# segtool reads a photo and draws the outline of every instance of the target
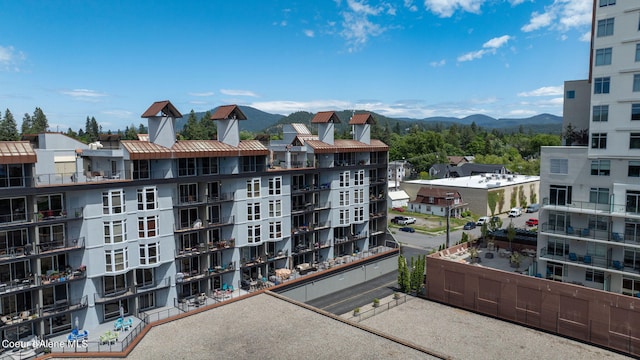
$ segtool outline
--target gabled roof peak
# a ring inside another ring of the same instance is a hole
[[[247,120],[247,117],[243,113],[238,106],[234,104],[235,105],[227,105],[219,106],[213,114],[211,115],[210,120],[225,120],[232,119],[243,120]]]
[[[142,114],[141,118],[149,118],[159,116],[157,115],[161,113],[163,117],[164,116],[170,116],[174,118],[183,118],[182,114],[173,106],[169,100],[165,100],[163,101],[159,101],[155,102]]]
[[[335,111],[326,111],[322,112],[318,112],[314,117],[311,122],[312,123],[339,123],[341,122]]]
[[[375,124],[375,120],[371,114],[369,113],[363,113],[359,114],[354,114],[350,120],[348,125],[356,125],[371,124]]]

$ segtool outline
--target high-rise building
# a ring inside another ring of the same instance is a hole
[[[550,279],[578,284],[597,289],[634,296],[640,296],[640,13],[640,3],[634,1],[594,0],[589,80],[565,82],[565,96],[563,133],[565,146],[542,148],[540,193],[543,200],[538,241],[538,273]]]
[[[101,135],[100,140],[87,145],[59,133],[25,135],[23,141],[0,142],[0,299],[2,339],[16,340],[34,334],[45,338],[67,332],[74,327],[90,328],[104,322],[156,308],[171,306],[201,293],[245,287],[257,279],[271,278],[277,269],[307,269],[328,264],[336,258],[380,249],[385,243],[388,145],[369,137],[374,119],[370,114],[355,114],[350,120],[354,139],[334,139],[334,125],[341,121],[335,112],[319,112],[310,123],[319,130],[316,136],[303,124],[284,125],[283,141],[240,140],[239,121],[249,121],[236,105],[220,106],[210,118],[217,123],[217,140],[176,140],[175,121],[183,115],[168,101],[156,102],[141,116],[147,120],[149,132],[135,140],[120,140],[118,135]]]

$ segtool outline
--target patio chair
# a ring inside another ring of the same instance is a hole
[[[623,239],[619,233],[615,232],[613,232],[612,235],[612,239],[615,241],[619,242],[623,240]]]
[[[583,262],[586,264],[590,264],[592,263],[592,259],[590,255],[585,255],[583,259]]]
[[[123,320],[122,318],[118,318],[114,323],[114,331],[118,331],[122,330],[123,326]]]
[[[118,332],[114,332],[110,330],[109,329],[106,333],[100,336],[100,344],[114,344],[117,342],[119,334]]]
[[[574,234],[574,230],[572,226],[567,226],[566,230],[567,234]]]
[[[572,261],[577,261],[577,255],[574,253],[569,253],[568,256],[569,260]]]
[[[587,228],[585,228],[581,230],[581,236],[589,236],[590,232],[591,231]]]
[[[612,266],[617,270],[622,270],[624,269],[624,265],[619,261],[617,260],[613,260],[612,262]]]

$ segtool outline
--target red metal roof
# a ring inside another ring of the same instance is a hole
[[[176,142],[170,149],[156,144],[142,141],[123,141],[122,144],[129,153],[132,160],[153,159],[184,158],[194,158],[236,156],[246,156],[269,155],[268,149],[259,140],[249,140],[241,141],[238,147],[235,147],[216,140],[185,140]]]
[[[155,102],[143,113],[141,117],[144,118],[156,117],[160,112],[165,116],[170,116],[176,118],[182,118],[182,114],[167,100]]]
[[[318,112],[314,117],[311,122],[312,123],[327,123],[331,122],[336,123],[340,123],[340,118],[336,115],[335,111],[326,111],[324,112]]]
[[[210,117],[211,120],[221,120],[230,119],[234,118],[240,120],[247,120],[247,117],[245,116],[237,105],[225,105],[223,106],[219,106],[214,113]]]
[[[372,139],[371,144],[367,144],[354,140],[335,140],[333,145],[317,140],[307,140],[306,144],[313,148],[315,153],[336,153],[355,152],[378,151],[388,151],[389,147],[381,141],[376,139]]]
[[[29,141],[2,141],[0,144],[0,164],[9,164],[32,163],[37,163],[37,156],[32,146]]]
[[[371,124],[375,124],[375,120],[371,114],[369,113],[363,113],[361,114],[357,114],[353,115],[349,122],[349,125],[356,125]]]

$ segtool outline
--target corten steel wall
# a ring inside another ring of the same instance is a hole
[[[426,298],[432,300],[500,318],[568,337],[627,353],[636,357],[640,356],[640,298],[606,292],[575,285],[451,261],[441,258],[437,252],[427,258]]]

